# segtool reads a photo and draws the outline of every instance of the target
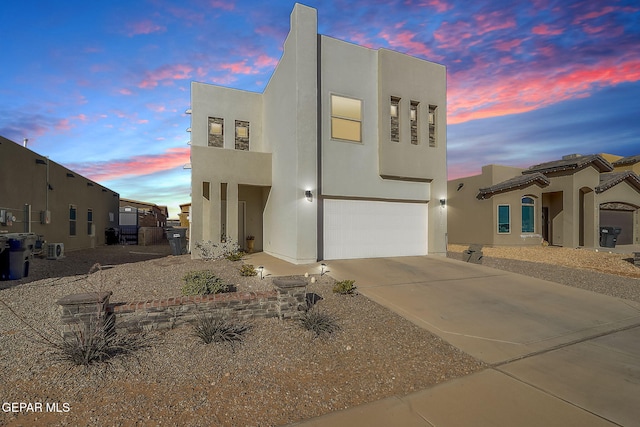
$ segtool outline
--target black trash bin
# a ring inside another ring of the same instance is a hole
[[[107,245],[117,245],[119,242],[119,235],[118,231],[114,228],[107,228],[105,231],[105,240]]]
[[[31,253],[30,244],[26,235],[12,235],[9,239],[9,280],[18,280],[28,276],[29,268],[29,257]]]
[[[603,247],[614,248],[616,244],[617,237],[620,233],[621,229],[613,227],[606,226],[604,227],[600,227],[600,246]],[[617,234],[616,232],[617,229]]]
[[[186,253],[186,228],[168,228],[167,231],[167,237],[169,241],[170,246],[172,255],[181,255]]]

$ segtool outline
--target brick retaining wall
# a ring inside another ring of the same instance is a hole
[[[192,321],[199,315],[208,314],[225,318],[244,320],[256,318],[278,317],[282,319],[299,319],[306,308],[306,284],[304,280],[292,279],[286,280],[274,279],[275,290],[259,292],[237,292],[198,296],[189,296],[129,303],[109,303],[110,292],[68,295],[57,302],[61,307],[61,320],[65,337],[78,323],[89,327],[90,322],[101,321],[115,315],[115,329],[134,333],[141,330],[171,329],[177,325]]]

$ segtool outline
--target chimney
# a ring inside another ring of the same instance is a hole
[[[23,143],[23,145],[26,149],[27,148],[28,142],[28,138],[24,138]]]

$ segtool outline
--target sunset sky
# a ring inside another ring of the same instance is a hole
[[[190,201],[190,173],[182,167],[189,162],[189,116],[184,114],[190,103],[190,81],[197,81],[262,92],[282,53],[294,1],[216,0],[41,1],[23,0],[0,3],[0,135],[20,143],[28,137],[29,148],[120,193],[121,197],[136,199],[168,206],[174,218],[179,204]],[[511,0],[507,1],[437,0],[311,0],[303,3],[318,9],[319,33],[373,48],[385,47],[445,65],[448,73],[448,171],[450,179],[479,173],[482,165],[494,163],[523,167],[560,158],[563,154],[608,152],[623,155],[640,155],[640,3],[636,1]]]

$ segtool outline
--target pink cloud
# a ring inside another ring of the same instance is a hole
[[[229,63],[225,63],[219,64],[217,68],[223,70],[227,70],[233,73],[238,74],[257,74],[258,70],[247,64],[247,60],[243,60],[237,62]]]
[[[573,23],[575,24],[579,24],[585,21],[595,19],[613,12],[617,10],[616,7],[608,6],[596,11],[592,11],[575,17]]]
[[[439,13],[443,13],[453,8],[453,6],[445,1],[443,0],[424,0],[419,3],[419,6],[426,7],[424,6],[433,8]]]
[[[255,65],[261,68],[274,67],[278,64],[278,59],[269,56],[261,53],[255,61]]]
[[[597,87],[612,86],[625,82],[640,81],[640,60],[633,58],[619,62],[607,61],[592,66],[568,67],[554,71],[548,70],[534,70],[508,76],[502,76],[491,81],[481,81],[474,77],[472,72],[462,72],[449,77],[449,100],[448,123],[453,124],[465,122],[471,120],[522,113],[557,103],[565,100],[589,96],[589,91]],[[460,82],[464,82],[464,87]]]
[[[235,9],[235,4],[233,1],[225,0],[211,0],[209,3],[210,6],[214,8],[221,9],[229,11],[231,11]]]
[[[545,35],[550,36],[559,35],[563,33],[563,29],[554,29],[549,26],[545,24],[542,24],[535,26],[532,30],[533,33],[537,35]]]
[[[117,91],[121,94],[127,96],[132,95],[133,92],[130,89],[124,88]]]
[[[174,80],[182,80],[190,78],[193,70],[193,67],[189,65],[179,64],[172,65],[166,65],[152,71],[148,71],[145,73],[145,77],[137,86],[141,88],[153,88],[158,86],[159,82],[168,81],[170,82]]]
[[[166,107],[164,105],[152,104],[146,104],[146,107],[152,111],[159,113],[166,111]]]
[[[494,44],[494,46],[497,50],[504,51],[512,51],[523,43],[524,39],[518,39],[514,40],[510,40],[500,41]]]
[[[432,49],[426,46],[425,43],[415,40],[415,39],[418,34],[407,30],[395,34],[386,32],[379,33],[379,36],[387,41],[389,45],[395,49],[401,49],[412,55],[425,57],[436,60],[442,57],[434,53]]]
[[[132,37],[137,35],[148,34],[166,31],[166,27],[156,24],[149,20],[145,20],[141,21],[128,24],[127,27],[128,31],[127,32],[128,36]]]
[[[135,156],[128,159],[117,160],[108,162],[81,163],[66,165],[69,169],[74,170],[88,178],[99,182],[133,176],[138,176],[147,175],[172,169],[182,166],[190,161],[190,150],[187,146],[186,148],[170,148],[161,154],[153,155],[145,155]]]

